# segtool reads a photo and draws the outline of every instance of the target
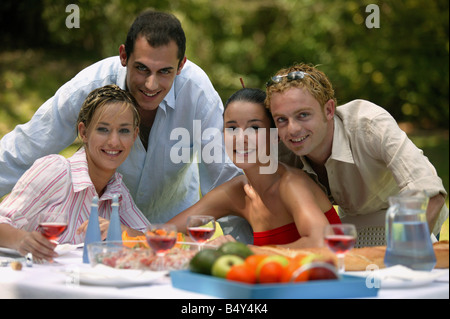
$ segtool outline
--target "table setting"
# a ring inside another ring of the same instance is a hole
[[[247,245],[237,242],[229,242],[216,245],[206,240],[212,236],[215,221],[207,218],[203,222],[192,224],[192,242],[184,237],[168,224],[150,226],[143,236],[131,238],[125,233],[109,237],[104,241],[99,240],[97,227],[88,227],[87,242],[78,245],[58,244],[55,250],[59,255],[51,262],[29,262],[25,257],[10,249],[0,248],[0,298],[84,298],[208,299],[222,298],[229,299],[301,299],[378,298],[383,299],[406,298],[449,298],[448,241],[435,243],[432,247],[435,260],[432,268],[427,271],[414,269],[398,264],[387,267],[384,263],[388,246],[354,248],[356,232],[351,226],[330,227],[324,234],[325,247],[301,249],[290,249],[273,246],[259,246]],[[248,271],[252,265],[252,273],[238,273],[239,266]],[[198,262],[202,255],[203,264],[209,258],[207,269]],[[278,273],[269,267],[280,267]],[[236,274],[230,276],[232,268]]]

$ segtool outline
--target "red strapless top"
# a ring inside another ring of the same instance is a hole
[[[288,224],[271,230],[253,233],[254,239],[253,244],[258,246],[269,245],[276,245],[287,244],[295,241],[302,237],[299,235],[295,222],[292,223]],[[341,224],[341,220],[333,206],[329,211],[325,212],[325,215],[328,220],[330,224]]]

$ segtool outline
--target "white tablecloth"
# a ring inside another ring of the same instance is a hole
[[[166,276],[150,284],[139,286],[121,288],[80,284],[74,281],[67,275],[67,271],[75,271],[91,265],[82,263],[82,250],[77,250],[56,258],[58,264],[49,264],[43,265],[35,264],[31,267],[23,267],[21,271],[14,271],[10,266],[0,267],[0,298],[26,299],[31,298],[73,298],[77,299],[90,298],[137,298],[160,299],[182,299],[186,300],[197,299],[209,299],[214,297],[173,288],[171,284],[170,277]],[[432,298],[449,299],[449,269],[438,269],[433,271],[442,272],[443,276],[428,284],[415,287],[397,288],[380,288],[377,298],[382,299],[408,299],[412,298],[421,299]]]

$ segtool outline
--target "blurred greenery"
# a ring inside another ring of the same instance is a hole
[[[296,62],[304,62],[316,65],[327,74],[334,85],[339,104],[358,98],[367,99],[386,108],[396,119],[434,164],[448,189],[449,169],[448,161],[449,91],[449,0],[348,0],[344,1],[324,0],[113,0],[106,1],[96,0],[3,0],[0,9],[0,41],[4,47],[0,54],[0,138],[18,124],[28,121],[37,108],[63,84],[86,66],[102,58],[118,54],[118,48],[125,40],[127,30],[138,13],[147,8],[173,12],[181,21],[187,36],[187,56],[206,71],[223,100],[240,87],[239,77],[243,78],[246,86],[263,88],[268,78],[280,68],[289,66]],[[80,28],[67,28],[65,22],[70,12],[66,12],[66,5],[76,3],[80,10]],[[367,28],[366,21],[371,13],[366,11],[368,4],[376,4],[379,8],[380,28]]]
[[[28,98],[35,93],[35,100],[25,107],[27,117],[39,104],[39,99],[48,97],[61,84],[80,70],[78,60],[72,55],[82,55],[89,62],[117,54],[119,45],[124,42],[128,28],[137,14],[148,7],[173,12],[182,22],[187,35],[187,56],[206,71],[223,99],[240,87],[239,77],[243,77],[247,87],[262,87],[267,79],[279,69],[297,62],[305,62],[320,66],[334,84],[338,100],[343,103],[356,98],[368,99],[386,108],[399,121],[411,122],[423,129],[448,128],[449,108],[449,0],[383,0],[349,0],[343,1],[321,0],[136,0],[111,0],[106,2],[99,0],[3,0],[0,9],[0,22],[6,25],[1,28],[0,39],[6,50],[22,49],[14,53],[18,60],[32,48],[45,56],[44,63],[66,60],[75,63],[74,67],[59,69],[63,74],[55,74],[54,69],[42,69],[49,88],[42,97],[39,84],[23,95]],[[0,90],[16,88],[29,80],[29,71],[34,73],[38,60],[20,74],[11,74],[10,64],[2,60]],[[66,5],[76,3],[80,10],[80,28],[67,28],[65,22],[70,12],[66,12]],[[368,4],[376,4],[379,8],[380,28],[368,28],[365,23],[371,13],[366,11]],[[10,97],[1,99],[3,113],[8,113],[17,124],[17,111]]]

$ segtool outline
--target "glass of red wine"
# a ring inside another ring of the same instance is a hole
[[[177,227],[173,224],[152,224],[147,227],[145,235],[147,241],[149,245],[153,250],[157,256],[157,263],[156,270],[160,271],[164,270],[164,257],[176,243],[177,237]]]
[[[39,217],[39,232],[45,237],[49,240],[58,243],[58,241],[61,236],[67,228],[68,224],[68,216],[67,212],[63,211],[51,211],[53,212],[41,213]]]
[[[203,215],[196,215],[188,217],[186,228],[188,233],[192,240],[193,240],[199,244],[199,250],[201,250],[206,241],[210,239],[214,235],[216,226],[215,223],[215,218],[211,216]]]
[[[325,242],[329,249],[335,253],[337,257],[338,265],[338,271],[341,275],[345,270],[345,254],[353,248],[356,242],[357,234],[356,227],[352,224],[333,224],[325,226],[324,236]]]

